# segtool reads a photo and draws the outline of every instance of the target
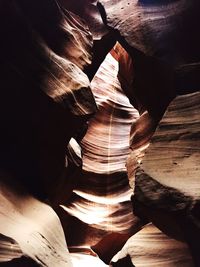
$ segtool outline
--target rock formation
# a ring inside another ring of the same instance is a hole
[[[145,154],[144,158],[136,170],[135,187],[136,209],[140,208],[139,212],[143,212],[143,216],[150,216],[150,220],[164,232],[173,237],[179,239],[186,240],[190,247],[197,267],[199,263],[198,248],[200,230],[199,229],[199,176],[200,172],[199,167],[199,150],[200,118],[198,110],[200,103],[200,93],[193,93],[193,94],[177,97],[169,106],[154,135],[151,140],[151,143]],[[144,207],[140,207],[140,203],[143,203]],[[144,214],[146,207],[148,211]]]
[[[17,264],[32,266],[32,260],[41,266],[71,266],[71,262],[60,223],[54,211],[36,198],[55,205],[60,197],[59,188],[67,188],[69,194],[70,183],[66,175],[68,162],[66,161],[67,145],[70,139],[96,110],[96,104],[89,85],[89,80],[82,70],[91,60],[92,37],[87,28],[78,17],[67,11],[62,10],[54,1],[0,1],[0,31],[3,38],[0,46],[2,51],[1,62],[1,90],[0,105],[1,113],[0,117],[1,127],[0,157],[1,171],[1,204],[0,208],[1,232],[4,236],[14,239],[18,244],[22,254],[31,260],[21,258],[17,263],[13,254],[11,258]],[[23,188],[18,194],[18,186]],[[10,253],[11,247],[7,251],[9,257]]]
[[[55,212],[47,205],[34,198],[26,192],[25,188],[19,186],[14,179],[12,179],[5,173],[1,173],[1,193],[0,200],[1,204],[0,245],[1,250],[0,257],[0,261],[8,264],[4,266],[67,266],[71,267],[72,265],[67,248],[63,230],[59,220]],[[13,240],[10,239],[11,236]]]
[[[38,1],[14,0],[10,1],[2,0],[0,4],[1,64],[0,116],[1,130],[0,153],[0,266],[59,266],[74,267],[83,265],[106,266],[99,257],[107,263],[112,259],[111,266],[150,266],[165,267],[182,266],[186,267],[199,266],[198,244],[200,239],[199,224],[199,139],[199,116],[198,112],[200,101],[199,93],[200,73],[200,42],[198,31],[200,5],[198,0],[164,0],[159,2],[152,0],[102,0],[98,1],[92,0],[73,1],[69,0],[48,0]],[[69,246],[69,254],[65,238]]]
[[[107,56],[91,83],[91,88],[95,98],[98,107],[98,111],[88,124],[88,129],[86,134],[81,142],[81,146],[83,155],[83,172],[77,177],[78,181],[71,198],[62,206],[66,212],[76,218],[71,220],[66,229],[73,228],[74,223],[76,223],[74,235],[66,233],[69,245],[69,249],[86,246],[92,246],[100,256],[99,246],[93,246],[103,238],[107,238],[108,234],[114,235],[119,234],[128,236],[140,227],[138,218],[133,216],[130,198],[131,194],[125,165],[127,156],[129,155],[129,135],[132,122],[137,119],[139,114],[130,103],[127,97],[122,90],[118,77],[119,69],[117,50],[118,44]],[[66,214],[62,213],[62,221],[66,220]],[[79,231],[76,236],[75,232]]]

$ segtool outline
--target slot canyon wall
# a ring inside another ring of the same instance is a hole
[[[34,0],[0,0],[1,65],[0,120],[1,125],[0,162],[0,266],[20,266],[77,267],[82,266],[155,267],[185,267],[200,266],[199,248],[200,238],[200,167],[200,92],[200,40],[199,36],[200,4],[198,0],[162,0],[158,1],[150,0],[103,0],[99,1],[85,0],[78,1],[64,0]]]

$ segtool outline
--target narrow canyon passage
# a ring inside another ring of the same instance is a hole
[[[81,143],[83,158],[83,171],[79,178],[78,187],[74,189],[71,200],[63,207],[70,215],[74,216],[79,220],[79,224],[83,224],[81,231],[78,235],[75,234],[80,228],[77,221],[76,228],[73,231],[73,220],[69,226],[74,233],[74,236],[70,235],[71,239],[67,242],[70,250],[70,245],[77,246],[92,246],[107,234],[112,232],[121,233],[130,233],[137,222],[137,218],[135,218],[132,212],[132,205],[130,199],[132,192],[129,183],[125,164],[130,151],[129,147],[130,137],[130,129],[132,124],[139,116],[138,112],[130,103],[123,91],[117,76],[119,71],[118,62],[110,52],[105,59],[91,83],[91,88],[95,98],[98,107],[98,111],[94,117],[89,122],[88,129],[86,134]]]
[[[200,40],[199,36],[200,0],[132,0],[28,0],[0,0],[0,7],[0,145],[0,267],[187,267],[200,267],[200,113]]]
[[[131,235],[139,230],[141,226],[140,221],[133,213],[131,200],[131,196],[133,192],[129,184],[133,185],[134,181],[129,181],[127,174],[127,159],[131,152],[136,160],[131,159],[131,163],[142,160],[147,145],[142,146],[137,150],[130,152],[130,133],[131,127],[139,117],[139,113],[130,103],[122,88],[118,78],[119,76],[119,63],[117,60],[117,55],[113,47],[112,52],[107,55],[105,59],[91,83],[91,87],[98,107],[98,111],[94,117],[89,121],[88,129],[86,134],[81,142],[83,165],[83,170],[77,177],[77,185],[73,192],[71,199],[62,207],[66,212],[66,214],[62,213],[62,218],[68,217],[68,222],[66,228],[71,230],[67,234],[67,240],[72,259],[75,267],[81,264],[91,266],[108,266],[92,253],[90,247],[101,241],[104,247],[103,251],[110,254],[109,249],[116,245],[112,242],[119,242],[119,238],[115,239],[114,233]],[[164,267],[172,266],[181,267],[192,267],[192,260],[187,245],[168,237],[153,225],[149,224],[140,231],[129,239],[122,250],[113,259],[113,264],[118,261],[119,267],[124,267],[130,262],[120,263],[120,259],[130,255],[132,262],[131,266],[142,267],[147,267],[151,266]],[[118,44],[118,51],[127,52]],[[110,239],[106,237],[111,234]],[[151,250],[149,247],[151,243]]]

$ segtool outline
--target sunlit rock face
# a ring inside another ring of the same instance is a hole
[[[115,35],[125,47],[134,60],[134,80],[133,85],[129,91],[129,97],[131,104],[135,97],[146,110],[156,119],[160,120],[165,110],[173,98],[178,94],[182,94],[198,90],[199,78],[199,69],[200,53],[199,49],[200,39],[196,32],[198,32],[200,6],[199,1],[195,0],[189,2],[184,0],[170,1],[133,1],[123,0],[119,1],[105,0],[100,1],[102,6],[101,11],[104,21],[108,26],[110,30],[118,31],[122,37]]]
[[[200,94],[198,93],[177,97],[169,106],[154,135],[142,161],[136,173],[136,182],[135,193],[140,201],[145,202],[145,205],[156,205],[157,208],[170,211],[182,211],[186,216],[190,216],[192,220],[196,221],[197,225],[198,218],[193,211],[194,207],[198,204],[199,198],[199,176],[200,172],[199,165],[200,149],[199,151],[200,137],[200,116],[198,111],[200,103]],[[154,194],[151,194],[152,188],[154,188]],[[155,163],[159,161],[159,166]]]
[[[28,193],[24,187],[19,186],[13,178],[8,176],[6,173],[1,173],[0,192],[0,217],[1,221],[0,228],[0,261],[2,266],[24,266],[22,267],[43,266],[72,267],[72,265],[61,224],[55,212],[47,205],[34,198]]]
[[[200,103],[199,92],[191,94],[177,97],[169,106],[150,142],[149,146],[142,158],[134,157],[134,152],[129,159],[128,163],[129,167],[133,171],[129,171],[129,177],[134,188],[134,192],[133,203],[134,211],[137,215],[150,220],[165,233],[173,238],[183,240],[187,242],[192,252],[194,262],[198,267],[199,261],[199,257],[197,248],[199,240],[199,176],[200,172],[199,167],[199,124],[200,118],[198,110]],[[192,266],[192,262],[187,266]]]
[[[0,45],[2,51],[1,66],[1,83],[2,87],[0,100],[1,142],[1,167],[13,180],[23,184],[26,188],[20,196],[15,188],[5,187],[1,194],[2,202],[0,247],[4,248],[4,257],[0,259],[13,266],[20,264],[27,267],[40,265],[45,266],[72,266],[59,220],[51,209],[31,196],[28,191],[43,199],[49,197],[55,206],[62,203],[63,215],[66,219],[67,225],[62,221],[64,229],[70,245],[70,250],[82,253],[73,253],[73,266],[88,265],[105,266],[87,246],[94,244],[107,234],[111,232],[130,235],[141,227],[138,217],[133,214],[130,199],[132,193],[129,184],[135,189],[135,195],[133,199],[134,213],[146,221],[151,220],[164,232],[179,239],[186,239],[193,251],[198,252],[198,246],[193,245],[199,236],[199,210],[197,178],[199,171],[197,166],[198,150],[188,152],[187,140],[199,141],[198,113],[190,113],[193,106],[199,109],[199,95],[190,96],[189,106],[184,107],[183,98],[178,98],[170,111],[172,120],[179,120],[178,129],[182,129],[183,119],[180,114],[188,112],[195,121],[187,123],[187,131],[178,133],[166,134],[171,121],[162,129],[162,121],[156,134],[164,129],[159,138],[164,142],[165,138],[171,140],[165,147],[154,154],[154,138],[144,161],[144,172],[138,171],[135,185],[135,172],[142,159],[157,125],[170,102],[178,93],[182,94],[198,90],[199,58],[198,21],[199,4],[197,0],[163,1],[161,5],[154,1],[128,1],[102,0],[100,5],[97,1],[83,0],[74,2],[65,0],[57,2],[53,0],[37,1],[5,1],[0,2],[0,34],[4,37]],[[151,227],[141,231],[138,235],[126,244],[121,253],[114,260],[113,266],[123,266],[125,261],[118,259],[129,254],[136,266],[182,266],[192,267],[191,259],[186,245],[168,238]],[[92,78],[105,56],[117,40],[127,49],[118,53],[112,50],[94,78],[91,85],[98,107],[98,112],[88,125],[88,131],[81,143],[83,158],[83,172],[79,172],[82,164],[80,148],[72,136],[79,140],[85,131],[82,127],[83,123],[97,111],[95,101],[89,86]],[[85,23],[75,15],[61,8],[60,4],[85,19],[95,40],[100,40],[92,45],[92,37]],[[179,182],[185,174],[196,182],[190,186]],[[189,216],[171,216],[171,211],[189,212]],[[129,131],[131,131],[131,156],[129,149]],[[169,148],[175,160],[171,162],[172,157],[167,157]],[[129,155],[127,170],[124,163]],[[91,50],[93,50],[93,64],[91,65]],[[158,161],[159,171],[152,158]],[[178,255],[178,259],[173,257],[173,252]],[[162,246],[158,247],[156,242],[161,242]],[[177,149],[175,156],[172,147]],[[158,188],[160,195],[154,192]],[[180,136],[189,137],[183,140]],[[171,175],[176,178],[172,182]],[[176,146],[177,139],[181,142]],[[177,107],[180,111],[177,117]],[[111,238],[111,243],[116,241]],[[170,251],[170,257],[166,256]]]
[[[152,139],[149,147],[142,162],[141,167],[146,174],[165,186],[171,187],[182,192],[186,196],[191,197],[191,200],[195,202],[200,198],[200,188],[199,178],[200,170],[199,166],[200,152],[200,116],[198,111],[200,106],[200,92],[188,95],[177,97],[169,106],[154,135]],[[159,161],[159,167],[154,164]],[[174,205],[173,209],[179,208]],[[190,183],[186,182],[190,179]]]
[[[129,153],[129,140],[130,126],[139,116],[138,112],[130,103],[122,88],[118,78],[119,76],[119,62],[109,53],[91,83],[91,87],[98,107],[98,112],[93,119],[90,120],[88,131],[82,142],[83,160],[83,170],[98,173],[109,174],[118,171],[126,171],[125,164],[126,159]],[[116,53],[114,49],[111,52]]]
[[[71,199],[67,205],[62,206],[66,212],[75,217],[67,226],[72,230],[71,234],[67,234],[70,248],[71,251],[82,252],[77,254],[71,254],[74,259],[75,266],[82,263],[89,263],[91,256],[87,256],[85,249],[89,246],[93,245],[93,248],[98,252],[109,250],[105,254],[109,255],[110,251],[109,242],[120,242],[114,237],[102,239],[100,245],[94,247],[94,244],[108,233],[130,233],[138,230],[138,218],[132,214],[132,208],[130,205],[130,197],[132,193],[128,185],[125,162],[128,156],[129,160],[128,172],[131,186],[134,186],[136,180],[131,177],[130,172],[131,167],[135,170],[144,155],[144,152],[148,145],[149,136],[145,137],[145,142],[138,143],[137,149],[129,156],[129,143],[130,138],[129,134],[130,130],[133,135],[135,127],[130,126],[136,124],[140,118],[138,113],[130,104],[127,98],[121,88],[121,84],[128,86],[127,76],[123,76],[124,66],[120,60],[117,61],[113,56],[117,52],[122,53],[123,48],[116,47],[106,58],[92,82],[91,86],[99,109],[96,115],[90,121],[87,132],[81,143],[83,155],[83,174],[79,177],[78,184]],[[121,252],[114,257],[112,261],[113,266],[125,266],[122,264],[127,264],[137,266],[185,266],[189,267],[193,266],[192,259],[186,244],[171,239],[159,231],[153,226],[146,228],[128,240]],[[93,256],[93,260],[97,264],[102,264],[98,259]],[[128,254],[131,258],[132,262],[125,260]],[[151,244],[151,250],[149,250],[149,244]],[[162,242],[162,247],[158,244]]]
[[[129,136],[131,124],[138,118],[138,113],[130,103],[127,97],[123,92],[118,79],[119,64],[115,57],[116,52],[113,50],[108,54],[91,83],[91,87],[98,107],[98,111],[94,117],[90,120],[87,132],[81,143],[83,158],[83,173],[79,178],[78,184],[71,200],[64,208],[67,212],[76,217],[85,224],[85,230],[80,233],[79,242],[75,236],[69,242],[75,245],[93,245],[107,233],[113,232],[124,233],[131,232],[138,220],[133,216],[130,198],[131,192],[128,181],[125,167],[126,159],[129,153]],[[89,226],[90,232],[86,228],[87,223]]]
[[[151,224],[146,226],[146,227],[129,239],[120,252],[116,254],[112,260],[113,264],[114,263],[120,262],[120,259],[124,259],[129,255],[133,264],[137,267],[154,267],[152,266],[161,267],[194,267],[192,262],[190,253],[188,253],[188,249],[187,245],[179,241],[176,241],[170,238],[165,235]],[[118,265],[122,267],[125,266],[133,266],[131,265]]]

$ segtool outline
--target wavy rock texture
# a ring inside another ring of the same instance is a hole
[[[140,166],[147,176],[152,177],[152,184],[155,179],[155,191],[157,187],[156,194],[148,195],[148,205],[155,203],[160,204],[164,208],[175,210],[188,208],[192,208],[194,204],[200,199],[199,190],[199,178],[200,172],[199,163],[200,151],[199,147],[200,143],[200,118],[198,110],[200,105],[200,93],[194,93],[194,94],[177,97],[170,105],[159,125],[151,141],[151,143]],[[136,187],[140,190],[140,197],[142,192],[147,196],[145,192],[149,192],[148,187],[154,185],[139,186],[142,175],[139,171],[136,177]],[[175,202],[169,199],[171,198],[175,200],[176,192],[180,192],[179,196]],[[159,167],[154,163],[159,162]],[[166,192],[169,195],[165,197]],[[159,189],[159,184],[162,185]]]
[[[0,255],[0,261],[9,264],[11,260],[11,266],[18,266],[17,262],[23,266],[60,266],[71,267],[72,265],[67,248],[63,231],[59,220],[55,212],[47,205],[37,200],[30,195],[26,193],[25,188],[21,187],[12,179],[3,172],[1,175],[0,213],[1,222],[0,227],[1,236],[0,241],[1,252]],[[23,259],[22,256],[27,257],[27,260]],[[9,237],[12,237],[12,241]]]
[[[93,245],[108,233],[118,232],[128,236],[142,227],[139,220],[132,212],[132,205],[130,201],[131,191],[128,182],[125,164],[126,159],[129,154],[129,133],[132,122],[131,137],[132,152],[129,162],[128,175],[132,177],[158,122],[170,101],[178,93],[192,92],[197,89],[199,69],[199,41],[197,31],[199,16],[199,1],[163,1],[161,5],[153,1],[101,0],[102,6],[96,1],[59,1],[65,6],[87,20],[95,39],[101,39],[93,45],[94,58],[91,67],[92,37],[84,23],[76,16],[60,7],[54,0],[36,1],[15,1],[0,1],[0,34],[4,37],[0,45],[2,51],[1,64],[0,120],[2,128],[1,133],[1,169],[23,184],[31,194],[27,193],[19,196],[16,191],[5,187],[1,195],[3,205],[1,209],[2,226],[1,246],[4,250],[4,261],[12,266],[20,264],[27,266],[71,266],[63,234],[57,218],[51,209],[31,196],[33,194],[43,199],[50,198],[55,206],[67,199],[63,212],[68,221],[67,225],[62,221],[72,251],[83,251],[77,254],[73,253],[73,262],[75,266],[80,264],[105,266],[88,247],[79,247]],[[142,208],[137,206],[137,201],[147,205],[146,199],[150,199],[149,204],[158,204],[159,194],[149,194],[158,186],[162,196],[161,209],[166,206],[169,211],[175,202],[175,208],[182,211],[186,209],[190,211],[189,220],[178,228],[172,223],[173,234],[192,228],[191,223],[198,229],[199,219],[199,204],[190,193],[190,187],[185,187],[183,193],[179,192],[179,181],[171,191],[172,184],[160,185],[162,181],[142,175],[137,176],[135,200],[136,213],[142,216],[145,221],[150,214],[155,224],[168,233],[168,220],[164,221],[164,229],[159,220],[154,220],[148,209],[142,215]],[[142,231],[133,242],[128,252],[135,260],[137,266],[149,266],[146,262],[152,262],[153,266],[192,266],[185,246],[175,241],[167,241],[165,236],[157,233],[153,227],[149,231]],[[96,105],[89,85],[98,67],[117,40],[121,42],[129,53],[121,51],[123,57],[112,53],[119,63],[109,54],[92,83],[92,87],[99,109],[96,116],[90,121],[87,134],[81,144],[83,151],[83,172],[80,176],[81,161],[80,149],[71,137],[75,135],[79,141],[84,133],[76,131],[96,110]],[[180,253],[180,259],[168,258],[157,262],[158,256],[153,253],[157,248],[154,240],[166,240],[164,248],[159,249],[163,256],[169,252],[168,243]],[[145,252],[148,241],[155,246],[145,254],[137,251],[136,242]],[[198,251],[198,247],[193,248],[187,235],[198,237],[199,233],[186,231],[186,238],[191,248]],[[188,166],[196,161],[196,154],[185,159]],[[130,105],[128,98],[141,114],[138,119],[138,112]],[[129,241],[122,251],[122,255],[126,255]],[[7,236],[16,240],[14,247],[10,246],[11,241]],[[41,223],[35,222],[37,218],[45,218]],[[50,231],[55,223],[55,233]],[[66,187],[66,197],[62,193]],[[123,266],[123,261],[115,266]],[[157,210],[154,217],[159,218]],[[192,168],[191,175],[196,174]],[[77,182],[76,189],[71,192]],[[104,241],[110,240],[108,235]],[[66,182],[66,176],[71,178]],[[111,238],[111,243],[116,241]],[[198,133],[194,139],[198,139]]]
[[[136,181],[132,183],[135,187],[133,202],[135,213],[140,216],[144,216],[154,222],[154,224],[167,234],[177,239],[182,239],[186,240],[192,252],[196,266],[199,264],[198,248],[199,236],[199,177],[200,173],[199,166],[199,143],[200,119],[198,111],[200,103],[200,93],[196,93],[177,97],[169,106],[155,133],[152,138],[149,148],[145,151],[145,155],[137,169],[135,180],[134,175],[129,177]],[[136,160],[132,155],[132,164],[130,159],[129,164],[137,165]]]
[[[101,257],[102,250],[110,249],[108,244],[115,242],[119,242],[119,239],[115,239],[114,235],[110,237],[105,234],[113,232],[126,233],[137,231],[141,226],[138,222],[138,218],[130,212],[132,208],[129,201],[131,192],[128,186],[125,165],[126,159],[129,154],[129,133],[132,123],[136,124],[141,118],[136,110],[130,105],[128,100],[121,89],[121,85],[118,79],[122,80],[122,76],[126,81],[127,76],[123,76],[122,68],[119,72],[118,62],[112,57],[113,51],[112,51],[101,66],[97,74],[92,82],[92,87],[99,110],[89,124],[87,133],[81,144],[83,153],[83,174],[79,177],[79,181],[70,202],[63,208],[70,214],[78,219],[72,219],[68,226],[75,231],[69,236],[70,251],[76,250],[82,251],[82,255],[79,253],[74,264],[88,263],[84,256],[84,246],[92,245]],[[187,246],[183,243],[170,239],[152,226],[146,230],[141,231],[130,239],[120,253],[114,258],[116,266],[124,266],[127,262],[119,259],[125,257],[126,254],[130,255],[135,266],[147,266],[150,261],[152,266],[192,266],[192,260]],[[142,158],[147,145],[147,141],[150,138],[148,132],[148,136],[144,138],[146,142],[139,143],[138,148],[131,156],[131,168],[136,168],[138,163]],[[149,243],[155,242],[152,251],[148,251]],[[157,242],[163,243],[163,247],[158,249]],[[93,245],[103,237],[98,246]],[[121,53],[120,49],[116,45],[116,50]],[[96,257],[96,263],[102,264]],[[133,135],[136,127],[132,127]],[[178,258],[176,258],[177,253],[180,253]],[[170,250],[170,257],[167,256]],[[132,164],[134,159],[135,165]]]
[[[78,17],[67,11],[62,11],[54,0],[41,2],[35,1],[29,5],[26,1],[1,2],[1,23],[0,32],[4,38],[1,43],[1,48],[4,52],[1,59],[1,115],[0,119],[2,127],[1,136],[1,160],[2,168],[10,171],[27,185],[31,191],[43,198],[52,195],[57,182],[63,174],[65,167],[65,155],[67,143],[84,122],[96,111],[96,104],[89,85],[89,80],[82,70],[91,60],[92,37],[87,28]],[[26,179],[28,173],[32,178]]]
[[[119,258],[120,259],[126,258],[127,255],[131,256],[132,262],[136,267],[149,267],[153,266],[164,267],[193,267],[191,256],[188,252],[188,248],[187,245],[181,242],[171,239],[165,235],[159,230],[150,224],[145,226],[142,230],[129,239],[120,252],[113,257],[112,262],[119,262]],[[120,265],[125,267],[127,265]]]
[[[25,1],[21,1],[19,5],[15,0],[13,4],[3,4],[2,12],[6,12],[13,16],[7,29],[2,27],[2,32],[5,36],[2,47],[6,48],[9,52],[4,60],[8,62],[11,70],[16,69],[33,82],[49,96],[58,102],[70,109],[73,114],[82,115],[93,112],[94,101],[89,86],[89,81],[87,77],[81,70],[86,65],[91,63],[91,59],[92,37],[87,28],[79,18],[66,10],[62,11],[53,0],[42,4],[35,2],[30,5]],[[19,63],[22,61],[22,55],[15,52],[23,51],[23,64]],[[16,35],[15,46],[11,43],[11,38],[15,38]],[[38,12],[44,17],[39,16],[35,17],[34,12]],[[2,20],[6,20],[6,16],[3,16]],[[53,20],[51,16],[55,16]],[[40,25],[43,21],[44,25]],[[1,22],[6,24],[6,21]],[[15,54],[14,58],[11,57]]]
[[[151,56],[155,56],[164,59],[174,65],[180,64],[186,60],[199,60],[199,39],[195,33],[197,29],[199,18],[198,14],[200,6],[198,1],[194,0],[189,2],[185,0],[171,1],[163,1],[159,3],[153,0],[147,1],[140,0],[136,1],[120,0],[122,1],[112,0],[102,0],[101,2],[105,9],[107,16],[107,21],[108,25],[115,29],[118,29],[120,32],[126,39],[131,46],[141,51],[145,54]]]
[[[73,184],[66,178],[73,169],[70,165],[70,160],[66,161],[66,154],[70,149],[67,145],[72,136],[76,134],[80,128],[96,110],[96,104],[90,88],[90,82],[83,70],[91,61],[92,37],[85,25],[77,16],[65,10],[62,10],[54,0],[28,2],[15,0],[13,1],[0,1],[0,33],[3,37],[0,47],[2,52],[0,68],[1,78],[0,103],[0,121],[1,127],[0,140],[0,167],[2,174],[0,178],[1,186],[0,228],[2,234],[13,239],[19,244],[19,248],[22,252],[22,257],[16,260],[14,255],[11,263],[4,261],[3,265],[9,264],[25,266],[39,265],[44,266],[71,266],[70,260],[62,228],[56,215],[51,208],[35,199],[48,200],[55,205],[60,202],[64,188],[68,188],[65,192],[67,199],[71,194]],[[12,177],[12,186],[5,187],[4,182],[8,177]],[[16,190],[21,183],[24,188],[19,196]],[[8,246],[8,255],[14,253],[15,247]]]
[[[112,54],[108,54],[105,60],[99,69],[91,84],[92,89],[98,106],[98,111],[94,117],[89,123],[87,132],[81,143],[83,155],[83,173],[79,178],[78,184],[75,190],[70,202],[63,207],[68,213],[80,220],[72,220],[71,227],[75,227],[75,221],[79,238],[72,235],[68,241],[69,245],[78,246],[86,246],[93,245],[108,233],[116,232],[121,233],[131,233],[134,228],[138,227],[138,218],[133,216],[130,199],[131,191],[128,182],[125,165],[126,159],[129,153],[129,134],[131,125],[138,117],[138,113],[132,106],[122,90],[117,76],[119,71],[118,62]],[[116,53],[113,49],[112,53]]]
[[[98,1],[96,0],[83,0],[76,2],[74,2],[70,0],[59,0],[59,3],[65,8],[70,11],[71,11],[76,14],[80,17],[83,18],[89,27],[90,31],[91,32],[94,39],[94,40],[98,40],[102,38],[104,35],[108,33],[108,30],[103,21],[98,8]]]
[[[20,258],[23,254],[20,248],[18,243],[14,240],[10,238],[5,236],[2,234],[0,234],[0,265],[1,263],[1,262],[5,262],[12,261],[12,259]]]
[[[99,173],[112,173],[118,171],[125,171],[125,163],[129,150],[129,139],[130,125],[139,117],[137,110],[133,108],[125,94],[123,92],[120,84],[118,80],[118,75],[119,67],[118,63],[110,53],[108,55],[91,84],[92,90],[94,94],[96,102],[98,106],[98,113],[94,119],[90,120],[88,131],[82,142],[83,158],[83,169],[87,171]]]
[[[177,94],[182,94],[195,92],[199,85],[199,74],[200,48],[199,50],[200,39],[198,35],[199,16],[200,6],[199,1],[195,0],[189,2],[184,0],[172,1],[166,0],[158,3],[157,1],[132,1],[124,0],[118,1],[110,0],[100,1],[102,5],[100,9],[104,21],[117,40],[126,48],[133,60],[134,64],[134,81],[128,92],[131,103],[136,99],[139,103],[138,110],[142,107],[143,111],[147,110],[154,119],[159,121],[170,102]]]

